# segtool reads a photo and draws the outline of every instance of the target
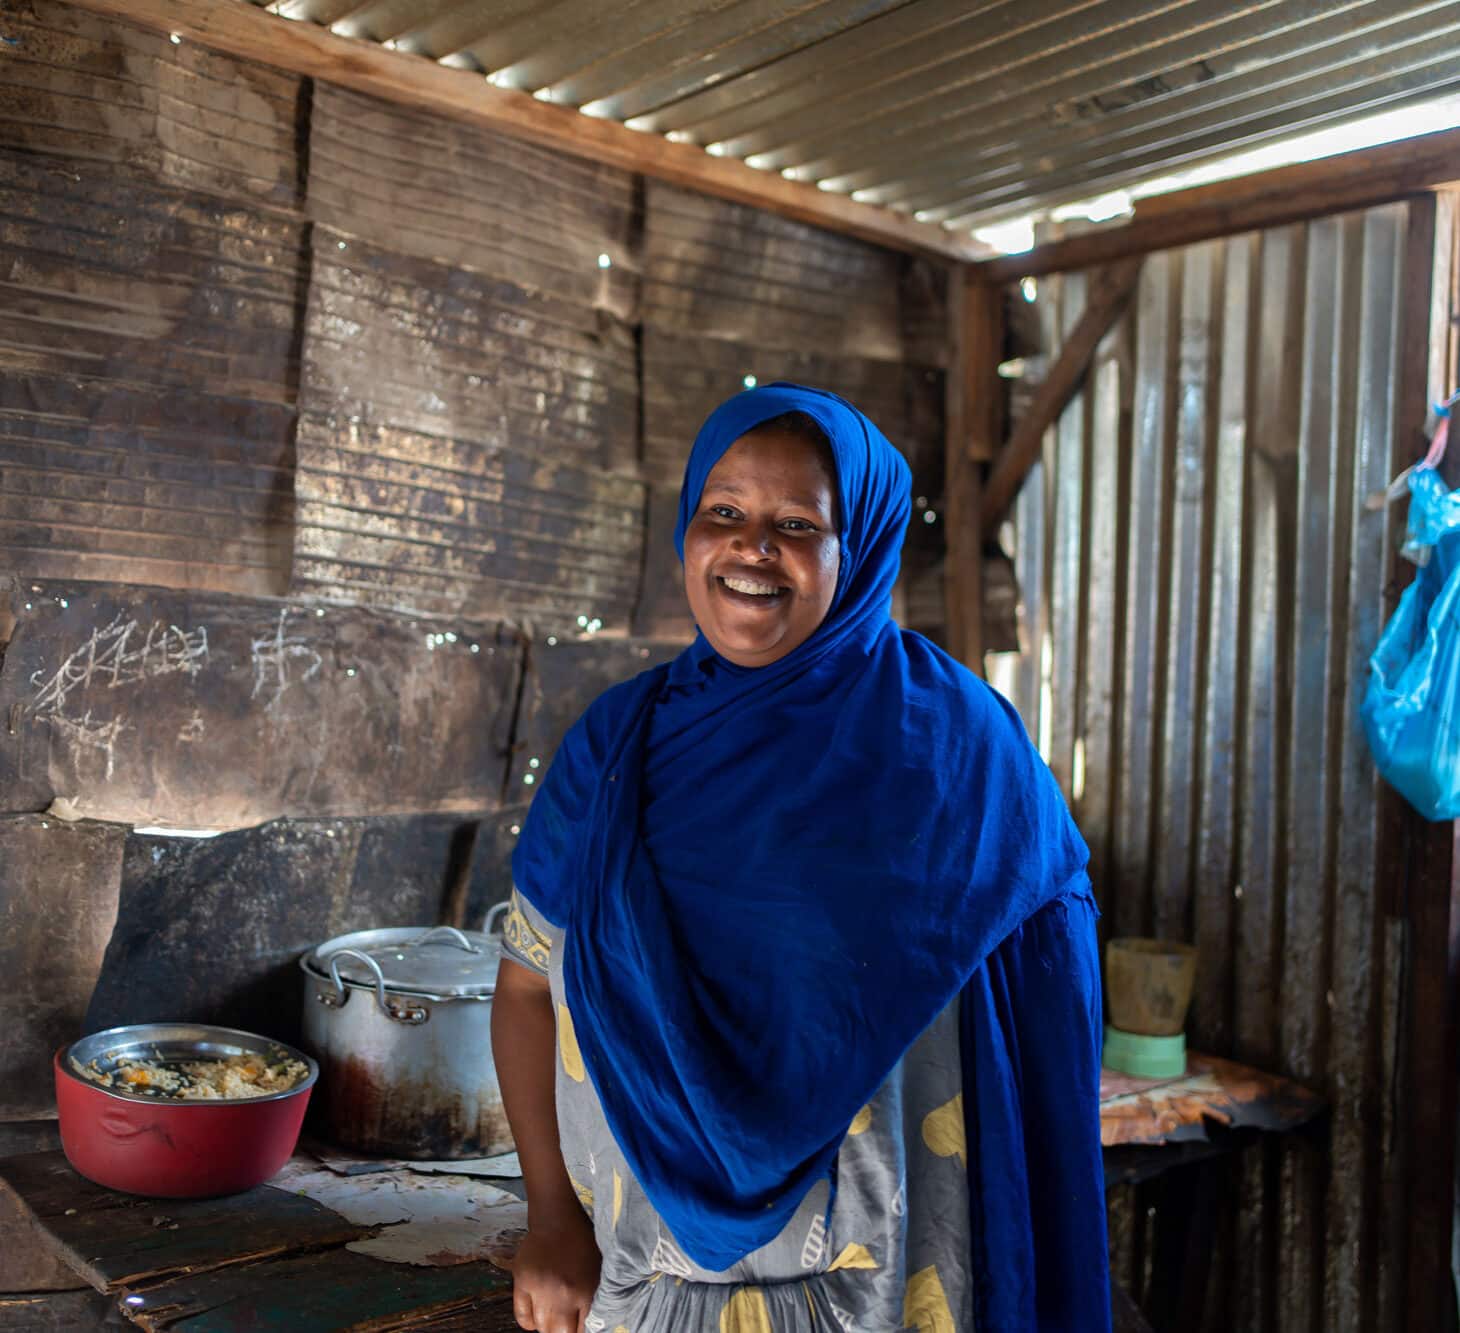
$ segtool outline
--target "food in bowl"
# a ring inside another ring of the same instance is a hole
[[[97,1058],[83,1065],[72,1058],[71,1065],[82,1077],[101,1086],[140,1095],[188,1100],[239,1099],[273,1094],[289,1090],[308,1076],[309,1068],[302,1060],[288,1058],[272,1061],[259,1054],[248,1053],[217,1058],[167,1062],[122,1056],[107,1070]]]
[[[53,1058],[60,1136],[68,1161],[82,1176],[110,1188],[155,1198],[212,1197],[240,1192],[267,1181],[282,1167],[294,1149],[319,1068],[311,1058],[291,1046],[260,1035],[202,1024],[153,1023],[114,1028],[93,1034],[57,1051]],[[260,1087],[256,1079],[238,1095],[180,1095],[184,1080],[196,1087],[206,1081],[189,1070],[194,1065],[221,1066],[218,1076],[226,1087],[230,1065],[235,1079],[245,1067],[280,1078],[296,1073],[280,1091]],[[306,1072],[297,1078],[296,1065]]]

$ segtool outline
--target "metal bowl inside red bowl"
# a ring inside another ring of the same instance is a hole
[[[210,1197],[238,1193],[268,1180],[283,1166],[294,1150],[318,1070],[316,1061],[291,1047],[255,1034],[208,1025],[157,1023],[114,1028],[93,1034],[57,1051],[54,1066],[60,1135],[65,1155],[76,1170],[99,1185],[155,1198]],[[286,1090],[248,1098],[188,1100],[111,1089],[85,1078],[79,1070],[91,1065],[110,1073],[123,1058],[172,1065],[184,1060],[215,1059],[255,1054],[269,1061],[296,1060],[306,1065],[307,1076]]]

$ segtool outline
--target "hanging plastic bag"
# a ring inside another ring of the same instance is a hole
[[[1433,466],[1414,469],[1407,478],[1411,496],[1404,554],[1421,566],[1382,633],[1370,663],[1370,680],[1360,713],[1380,773],[1426,818],[1439,821],[1460,818],[1460,490],[1449,492]]]

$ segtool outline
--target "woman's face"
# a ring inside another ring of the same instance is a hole
[[[764,666],[781,659],[809,638],[825,617],[836,589],[840,555],[834,481],[828,460],[814,444],[785,432],[775,430],[744,435],[729,448],[708,475],[698,507],[684,538],[684,577],[693,617],[713,648],[732,663],[747,667]]]

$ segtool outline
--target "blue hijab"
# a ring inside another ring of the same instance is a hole
[[[677,659],[606,691],[569,731],[532,806],[513,860],[515,885],[564,936],[563,982],[583,1060],[626,1161],[686,1254],[707,1270],[722,1271],[781,1232],[814,1182],[828,1176],[849,1124],[913,1042],[1010,931],[1082,876],[1087,853],[1055,783],[1010,705],[963,666],[890,618],[890,599],[910,510],[910,472],[902,457],[866,417],[833,393],[777,383],[737,395],[713,412],[698,435],[686,468],[675,541],[680,552],[708,474],[730,445],[756,426],[791,410],[809,414],[831,441],[839,500],[841,565],[828,616],[806,642],[772,665],[743,669],[721,658],[701,635]]]

